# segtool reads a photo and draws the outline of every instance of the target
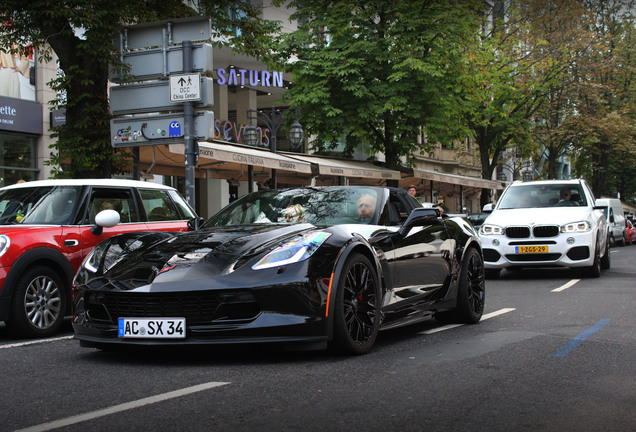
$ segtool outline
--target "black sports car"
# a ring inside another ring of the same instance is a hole
[[[324,349],[330,343],[344,352],[358,354],[367,352],[373,345],[380,329],[409,323],[433,315],[442,321],[457,320],[467,323],[478,323],[483,312],[485,297],[483,258],[480,241],[471,224],[461,218],[442,217],[436,209],[425,209],[401,188],[348,186],[258,191],[234,201],[194,231],[185,233],[157,232],[128,233],[112,237],[99,244],[83,263],[74,280],[74,331],[82,346],[106,348],[112,345],[225,344],[251,342],[280,342],[298,349]]]

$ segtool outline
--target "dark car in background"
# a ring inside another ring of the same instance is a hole
[[[83,263],[74,280],[74,331],[82,346],[104,348],[115,346],[257,343],[278,343],[298,349],[325,349],[330,343],[345,353],[360,354],[370,351],[380,330],[434,316],[443,321],[479,322],[485,303],[484,269],[480,241],[471,225],[462,218],[442,217],[436,209],[425,209],[402,188],[349,186],[258,191],[240,198],[209,219],[199,230],[186,233],[131,233],[114,236],[99,244]]]
[[[29,337],[50,336],[58,330],[65,316],[71,313],[71,281],[82,261],[97,243],[113,235],[136,231],[187,231],[187,221],[197,216],[174,188],[150,182],[106,179],[92,180],[48,180],[28,182],[0,188],[0,318],[17,335]],[[102,227],[95,224],[101,220]]]

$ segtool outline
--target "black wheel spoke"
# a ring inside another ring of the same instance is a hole
[[[479,313],[483,309],[484,297],[484,271],[476,255],[472,255],[468,263],[467,273],[468,285],[468,292],[467,292],[469,304],[473,313]]]
[[[373,334],[375,326],[376,314],[376,305],[374,281],[370,276],[370,270],[364,265],[360,263],[356,263],[349,271],[346,277],[343,302],[344,308],[344,321],[349,335],[355,342],[361,344],[366,342]]]

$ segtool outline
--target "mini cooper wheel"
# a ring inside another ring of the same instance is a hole
[[[66,305],[66,300],[63,290],[64,284],[57,273],[43,266],[37,266],[25,273],[17,282],[13,296],[10,316],[7,323],[13,332],[23,337],[42,337],[49,336],[58,331],[63,322]]]
[[[348,354],[364,354],[372,348],[378,335],[380,320],[380,289],[377,275],[371,262],[363,255],[354,252],[346,261],[337,287],[334,320],[334,343],[339,350]]]

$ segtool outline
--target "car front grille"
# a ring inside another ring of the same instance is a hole
[[[510,227],[506,227],[506,236],[509,238],[528,238],[530,235],[530,230],[528,227],[518,226],[514,226]]]
[[[531,231],[534,238],[540,238],[557,237],[560,231],[559,226],[554,225],[544,225],[542,226],[536,226],[531,229],[526,226],[511,226],[506,228],[505,232],[507,237],[517,239],[530,238]]]
[[[215,320],[253,319],[260,311],[257,301],[251,293],[246,291],[226,292],[207,292],[161,293],[100,292],[88,293],[85,300],[87,309],[92,320],[116,324],[118,318],[125,317],[147,318],[152,317],[185,317],[188,325],[207,324]]]
[[[558,226],[535,226],[533,229],[533,233],[534,237],[540,238],[551,237],[555,237],[559,235],[560,230]]]

